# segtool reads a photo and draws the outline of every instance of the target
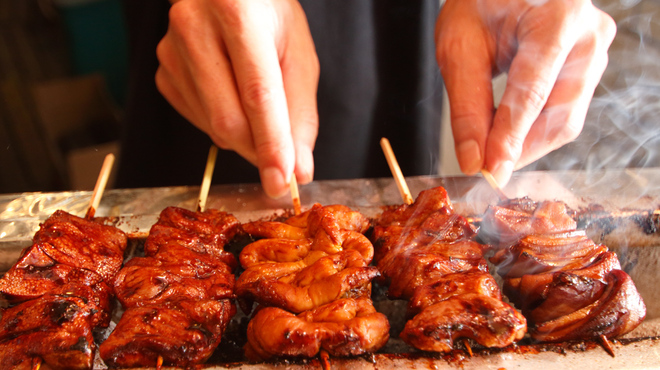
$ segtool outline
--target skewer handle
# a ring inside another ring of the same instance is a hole
[[[389,141],[387,138],[381,138],[380,144],[382,149],[384,153],[388,164],[395,180],[400,193],[405,203],[409,205],[413,203],[413,198],[408,187],[399,165],[397,161]]]
[[[290,185],[290,190],[293,204],[294,212],[295,215],[299,215],[301,212],[301,204],[298,187],[297,180],[295,173],[294,173],[291,178]]]
[[[215,145],[212,145],[210,149],[208,154],[207,161],[203,178],[198,199],[197,211],[202,212],[205,210],[212,177],[214,170],[217,157],[218,149]]]
[[[95,185],[89,207],[85,216],[85,218],[89,219],[93,218],[102,198],[115,158],[114,154],[110,153],[105,157],[99,176]]]
[[[500,200],[504,201],[509,199],[503,191],[497,182],[494,177],[488,170],[482,168],[481,172],[483,176],[489,184],[497,194],[500,199]]]

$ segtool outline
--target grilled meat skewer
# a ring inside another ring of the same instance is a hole
[[[235,258],[223,249],[226,243],[234,237],[239,227],[239,221],[229,214],[215,210],[195,212],[175,207],[169,207],[162,211],[158,221],[152,227],[145,243],[145,257],[137,257],[127,262],[117,275],[113,287],[125,310],[118,324],[110,335],[100,346],[100,355],[108,366],[121,367],[155,366],[160,356],[166,365],[190,366],[206,361],[219,344],[226,326],[235,313],[233,268],[237,265]]]
[[[409,300],[408,311],[409,320],[400,335],[405,342],[421,350],[443,352],[451,351],[454,347],[454,341],[460,338],[469,338],[486,347],[505,347],[522,338],[526,329],[526,320],[520,313],[502,301],[499,288],[488,272],[488,266],[484,256],[487,248],[474,241],[476,233],[466,219],[455,214],[445,189],[440,187],[422,191],[413,204],[396,207],[386,210],[376,219],[372,238],[375,248],[375,261],[383,276],[382,281],[388,285],[388,297]]]

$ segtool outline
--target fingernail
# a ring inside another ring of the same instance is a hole
[[[482,158],[479,145],[475,140],[468,140],[459,144],[457,148],[457,153],[459,161],[460,166],[462,171],[467,174],[473,174],[479,171],[482,167]]]
[[[300,184],[306,184],[310,183],[313,179],[314,167],[313,157],[311,151],[305,152],[299,153],[301,157],[299,163],[300,167],[297,169],[301,172],[297,179]]]
[[[514,163],[508,160],[499,163],[490,171],[499,185],[500,187],[504,187],[509,181],[511,177],[514,167]]]
[[[279,168],[275,167],[266,167],[260,171],[260,175],[263,189],[266,194],[267,195],[272,198],[279,198],[285,195],[288,190],[288,184],[282,172]]]

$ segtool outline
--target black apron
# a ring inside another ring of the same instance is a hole
[[[405,176],[436,174],[439,161],[439,140],[442,92],[442,83],[435,59],[434,27],[439,7],[438,0],[300,0],[306,13],[319,58],[321,69],[318,94],[319,134],[314,152],[315,166],[315,180],[334,179],[389,177],[390,172],[379,144],[380,137],[387,137],[391,142]],[[157,91],[154,78],[158,63],[155,53],[156,46],[167,30],[169,3],[165,0],[128,0],[124,2],[130,36],[130,72],[116,187],[121,188],[186,185],[197,185],[201,182],[210,141],[208,137],[180,116]],[[213,183],[250,183],[259,181],[258,170],[233,152],[220,150]]]

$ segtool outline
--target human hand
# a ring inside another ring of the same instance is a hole
[[[171,6],[168,32],[158,45],[157,54],[160,64],[156,77],[157,88],[179,113],[209,136],[220,148],[233,150],[258,167],[264,191],[272,198],[285,195],[294,170],[299,183],[312,181],[314,169],[312,152],[318,131],[318,119],[316,96],[319,74],[319,64],[304,12],[297,0],[178,0]]]
[[[474,174],[483,168],[488,169],[502,186],[508,182],[513,170],[523,167],[576,138],[582,130],[590,101],[608,62],[607,52],[616,32],[616,25],[610,16],[596,8],[587,0],[447,0],[441,11],[436,27],[437,59],[446,85],[450,105],[452,126],[458,159],[462,171],[467,174]],[[496,111],[493,106],[492,77],[508,70],[508,78],[503,97]]]

